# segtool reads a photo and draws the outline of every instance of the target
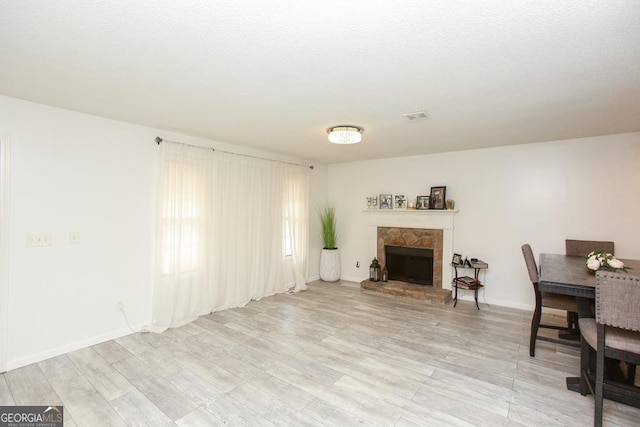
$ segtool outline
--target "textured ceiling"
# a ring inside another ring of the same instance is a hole
[[[0,94],[87,113],[327,163],[441,152],[636,131],[640,131],[640,2],[636,0],[515,1],[483,0],[402,1],[354,0],[293,1],[147,0],[96,1],[0,0]],[[366,128],[361,145],[337,146],[327,142],[326,128],[341,124],[355,124]],[[401,114],[425,109],[430,119],[410,123]]]

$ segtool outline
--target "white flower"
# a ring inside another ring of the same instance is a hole
[[[625,264],[616,258],[611,254],[604,251],[595,251],[588,254],[586,261],[586,266],[591,270],[596,271],[602,269],[608,271],[617,271],[619,270],[626,271],[629,269],[623,265]]]
[[[588,260],[587,263],[587,267],[592,270],[597,270],[601,267],[601,263],[600,262],[595,256],[591,256]]]
[[[608,261],[609,266],[616,269],[620,269],[624,268],[624,263],[621,261],[615,258],[613,258]]]

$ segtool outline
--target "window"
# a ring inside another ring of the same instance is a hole
[[[205,214],[204,209],[206,178],[202,164],[196,160],[187,158],[179,160],[169,156],[162,164],[159,213],[160,211],[158,240],[159,245],[160,273],[164,275],[178,274],[194,272],[199,269],[203,255]]]
[[[200,219],[198,213],[198,198],[194,192],[183,194],[168,194],[166,199],[167,203],[164,207],[162,221],[162,274],[187,273],[196,270],[199,254],[199,244],[202,237],[199,228]],[[182,203],[176,208],[175,201],[182,199]],[[172,201],[174,209],[170,209]]]

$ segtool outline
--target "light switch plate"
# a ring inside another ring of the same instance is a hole
[[[26,242],[27,247],[37,247],[52,246],[52,238],[51,233],[31,233],[27,235]]]

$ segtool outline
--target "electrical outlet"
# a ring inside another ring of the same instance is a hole
[[[80,242],[80,235],[79,231],[72,231],[70,232],[69,233],[69,244],[79,244]]]
[[[358,260],[356,263],[356,268],[360,268],[360,265]]]
[[[118,298],[117,300],[116,298],[115,308],[118,310],[122,311],[124,308],[124,301],[122,298]]]

